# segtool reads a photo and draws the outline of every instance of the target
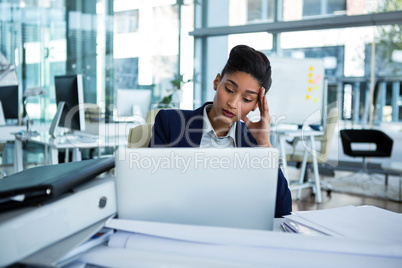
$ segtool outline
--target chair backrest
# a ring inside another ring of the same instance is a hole
[[[338,113],[338,108],[334,108],[329,111],[329,113],[327,119],[326,127],[325,127],[323,136],[321,142],[321,149],[320,151],[322,160],[319,161],[323,162],[326,162],[328,159],[331,146],[333,138],[338,121],[339,114]]]
[[[152,135],[152,128],[153,124],[141,124],[129,130],[128,142],[128,146],[129,148],[133,148],[148,147],[148,145]]]
[[[318,163],[326,163],[328,160],[332,142],[335,131],[338,121],[338,108],[334,108],[329,111],[327,118],[327,122],[325,126],[323,135],[316,138],[316,140],[321,142],[320,151],[316,153]],[[301,153],[299,152],[287,155],[287,161],[302,162],[303,160],[304,151]],[[310,154],[308,158],[308,163],[310,163],[314,160]]]
[[[379,130],[369,129],[344,129],[340,131],[343,148],[345,154],[354,157],[362,157],[366,156],[383,157],[390,157],[392,152],[393,143],[393,139],[391,138],[385,133]],[[376,144],[375,150],[364,149],[354,150],[352,148],[352,143],[371,143]]]
[[[150,124],[154,124],[155,118],[157,114],[161,109],[162,108],[157,108],[155,109],[151,109],[148,113],[146,119],[146,123]]]

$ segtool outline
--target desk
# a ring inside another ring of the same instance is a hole
[[[14,142],[15,140],[15,133],[21,132],[26,130],[26,126],[10,125],[6,125],[4,126],[0,126],[0,143]],[[34,127],[33,131],[41,131],[49,129],[49,125],[47,124],[41,124],[37,125],[32,126]],[[14,171],[16,170],[15,165],[16,158],[16,154],[14,151]],[[21,154],[21,160],[22,158],[22,152]],[[21,149],[22,151],[22,146]],[[22,159],[21,162],[22,164]]]
[[[58,164],[58,153],[59,149],[66,149],[67,154],[66,157],[68,157],[68,150],[72,148],[73,161],[81,161],[81,154],[80,149],[89,148],[104,148],[109,147],[116,148],[122,145],[126,145],[128,141],[128,137],[129,129],[137,125],[137,123],[132,123],[129,122],[125,123],[120,123],[100,124],[98,134],[91,137],[79,134],[75,135],[65,135],[54,138],[47,132],[40,132],[38,136],[34,136],[19,133],[15,134],[15,140],[14,147],[15,145],[14,162],[14,173],[23,170],[23,155],[22,142],[32,142],[44,145],[45,149],[45,161],[49,164]]]
[[[10,141],[14,141],[15,137],[15,133],[26,130],[26,126],[12,125],[3,125],[5,126],[0,126],[0,142],[3,143]],[[38,125],[33,125],[33,131],[43,131],[48,129],[50,125],[46,124],[40,124]]]
[[[288,178],[286,153],[285,146],[287,138],[294,138],[299,137],[303,143],[305,150],[302,163],[300,177],[299,182],[296,184],[289,185],[290,190],[298,190],[297,198],[300,199],[301,194],[301,190],[305,188],[314,188],[314,186],[316,190],[317,204],[322,202],[320,179],[318,171],[317,152],[315,146],[315,137],[324,135],[322,131],[306,130],[277,130],[279,129],[271,131],[271,133],[279,138],[279,145],[280,157],[282,158],[283,168],[283,172],[286,178]],[[306,168],[307,165],[308,153],[312,154],[314,175],[315,181],[313,182],[303,182]],[[311,147],[308,147],[306,141],[309,141]]]
[[[389,171],[398,172],[399,174],[399,201],[402,201],[401,195],[402,173],[402,162],[398,162],[392,161],[393,162],[384,163],[381,165],[383,169]]]

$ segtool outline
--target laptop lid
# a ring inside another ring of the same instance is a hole
[[[124,219],[213,226],[268,230],[272,230],[275,209],[278,169],[278,151],[274,148],[229,148],[225,149],[177,148],[132,148],[120,147],[116,156],[116,178],[118,213],[118,217]]]

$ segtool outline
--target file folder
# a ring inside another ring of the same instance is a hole
[[[7,266],[17,262],[96,223],[106,219],[115,215],[117,210],[114,178],[97,178],[76,188],[73,193],[67,193],[53,202],[50,202],[42,206],[35,208],[29,207],[11,211],[0,214],[0,267]]]
[[[6,177],[0,180],[0,212],[20,207],[42,203],[55,198],[79,185],[88,181],[94,178],[98,175],[113,168],[115,164],[114,157],[88,160],[36,167],[28,169],[22,171]]]

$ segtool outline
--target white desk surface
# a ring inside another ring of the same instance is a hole
[[[5,126],[0,126],[0,142],[14,141],[15,137],[15,133],[26,130],[26,126],[10,125],[3,125]],[[41,131],[47,130],[49,127],[49,125],[47,124],[35,124],[32,126],[32,130]]]
[[[73,149],[73,161],[81,161],[81,156],[80,149],[89,148],[103,148],[107,147],[116,148],[119,146],[123,146],[128,144],[128,140],[129,130],[137,125],[137,122],[123,122],[121,123],[110,123],[90,124],[88,130],[89,133],[80,133],[55,137],[51,137],[47,130],[45,131],[40,131],[38,135],[20,134],[22,133],[15,134],[13,140],[15,139],[14,148],[14,173],[23,170],[23,149],[22,142],[27,141],[45,145],[45,161],[47,162],[49,150],[50,164],[58,164],[58,149]],[[87,135],[92,134],[91,136]]]
[[[299,129],[300,130],[284,129],[275,129],[269,131],[274,135],[284,135],[290,137],[301,137],[320,136],[324,134],[324,132],[322,131],[318,131],[309,129],[305,130]]]
[[[58,136],[54,138],[46,131],[40,131],[38,136],[22,135],[18,134],[14,136],[21,141],[28,141],[50,146],[58,149],[71,148],[76,148],[111,147],[115,147],[127,144],[129,131],[132,128],[138,125],[138,123],[128,122],[123,122],[121,123],[102,123],[94,125],[89,125],[88,133],[93,135],[93,137],[87,137],[85,132],[81,135],[80,133],[76,134],[70,134]]]
[[[45,132],[40,132],[38,136],[21,135],[19,134],[16,135],[16,139],[23,141],[28,141],[49,146],[54,147],[58,149],[71,148],[82,148],[105,147],[115,147],[121,145],[127,144],[128,138],[128,132],[126,136],[98,136],[90,137],[75,135],[70,135],[60,136],[53,138],[49,133]]]

